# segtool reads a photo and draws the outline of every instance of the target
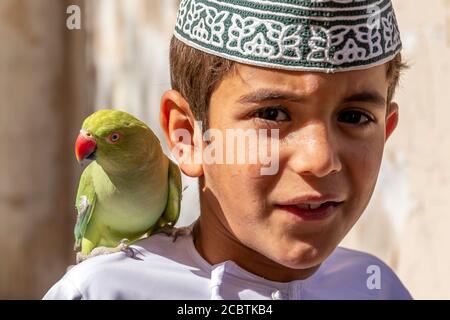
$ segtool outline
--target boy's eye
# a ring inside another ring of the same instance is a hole
[[[364,113],[359,111],[354,110],[352,111],[346,111],[341,113],[338,118],[338,121],[344,122],[357,125],[366,125],[370,123],[375,121],[368,115]]]
[[[268,107],[258,110],[254,115],[255,117],[261,119],[268,121],[280,122],[283,121],[288,121],[291,119],[287,112],[280,107]]]

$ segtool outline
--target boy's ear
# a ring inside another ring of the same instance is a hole
[[[386,119],[386,127],[385,140],[386,142],[397,126],[399,118],[399,108],[397,103],[393,102],[391,102],[388,108],[388,111]]]
[[[195,119],[191,111],[189,104],[179,92],[175,90],[169,90],[164,93],[161,99],[160,110],[160,124],[163,131],[170,150],[177,160],[183,173],[191,177],[199,177],[203,175],[202,158],[202,131]]]

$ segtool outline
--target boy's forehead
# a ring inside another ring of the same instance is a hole
[[[238,63],[234,71],[225,77],[219,89],[225,89],[225,94],[235,97],[239,95],[243,95],[239,102],[243,103],[252,102],[263,99],[268,100],[273,100],[279,98],[293,98],[291,100],[301,100],[300,97],[307,98],[318,94],[337,95],[350,95],[362,92],[373,92],[385,97],[387,93],[388,82],[386,75],[386,65],[381,65],[366,69],[335,73],[327,73],[304,71],[292,71],[254,66]],[[247,96],[244,94],[254,93]]]

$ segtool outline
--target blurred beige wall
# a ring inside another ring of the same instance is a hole
[[[415,298],[425,299],[440,298],[450,299],[450,189],[450,121],[450,0],[393,0],[400,28],[404,47],[403,54],[411,68],[404,74],[396,99],[400,107],[400,122],[392,137],[387,142],[383,164],[378,184],[370,205],[355,228],[342,244],[348,246],[370,252],[380,257],[395,269]]]
[[[127,111],[146,121],[161,141],[165,152],[169,154],[165,140],[159,124],[159,114],[160,100],[163,93],[170,88],[169,65],[169,43],[175,23],[179,0],[98,0],[88,2],[88,10],[92,13],[93,57],[95,66],[96,82],[95,104],[96,108],[116,108]],[[188,225],[196,218],[199,212],[198,187],[197,180],[183,175],[183,186],[189,186],[183,193],[183,203],[178,226]]]

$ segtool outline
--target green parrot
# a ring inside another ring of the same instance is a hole
[[[85,119],[75,144],[75,152],[78,161],[82,163],[85,159],[93,160],[82,173],[76,198],[77,220],[74,230],[76,251],[81,250],[77,255],[77,263],[96,255],[132,250],[128,246],[143,237],[162,231],[176,236],[174,225],[179,217],[181,197],[181,175],[178,166],[163,153],[160,142],[148,126],[128,113],[116,110],[99,110]]]

